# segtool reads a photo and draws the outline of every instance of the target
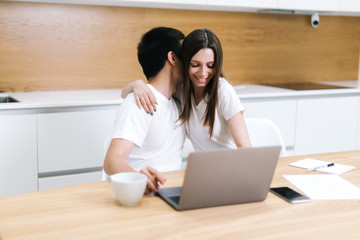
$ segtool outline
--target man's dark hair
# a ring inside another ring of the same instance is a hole
[[[185,38],[184,34],[180,31],[176,29],[167,27],[158,27],[152,29],[143,35],[139,44],[138,45],[138,60],[142,67],[144,73],[147,79],[156,76],[164,66],[166,61],[168,52],[173,51],[178,58],[180,58],[181,52],[181,42],[179,42]]]

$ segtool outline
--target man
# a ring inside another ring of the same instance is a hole
[[[172,94],[176,91],[176,86],[183,81],[182,65],[180,60],[181,42],[184,38],[184,34],[175,29],[163,27],[157,27],[144,34],[138,46],[138,58],[148,82],[149,87],[158,100],[157,110],[157,114],[153,115],[148,114],[137,107],[135,98],[132,93],[127,96],[121,105],[116,118],[115,127],[112,140],[104,162],[104,170],[109,175],[121,172],[127,172],[138,171],[144,174],[148,177],[147,192],[156,192],[159,188],[159,183],[164,184],[166,180],[160,172],[175,170],[180,168],[181,164],[182,149],[185,138],[185,131],[183,126],[177,121],[180,113],[176,101],[172,98]]]

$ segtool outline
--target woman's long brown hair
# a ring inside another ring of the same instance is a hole
[[[209,48],[213,50],[215,59],[214,60],[214,64],[216,71],[215,75],[208,83],[205,88],[205,96],[208,95],[207,101],[207,105],[205,113],[203,117],[203,127],[209,126],[209,140],[212,137],[215,119],[215,114],[216,108],[218,101],[218,92],[219,78],[223,76],[222,72],[223,54],[221,45],[219,40],[215,34],[208,29],[197,29],[192,32],[184,39],[182,47],[182,58],[184,69],[184,99],[185,101],[183,110],[179,118],[183,124],[185,121],[187,124],[190,117],[191,107],[191,95],[194,94],[194,88],[189,76],[189,70],[190,62],[193,56],[200,50],[204,48]]]

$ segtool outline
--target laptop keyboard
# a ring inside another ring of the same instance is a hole
[[[168,198],[174,202],[174,203],[179,204],[179,202],[180,196],[172,196]]]

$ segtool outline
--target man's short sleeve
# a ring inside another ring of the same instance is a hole
[[[130,93],[124,100],[121,104],[115,120],[114,132],[113,133],[113,138],[121,138],[132,142],[139,147],[141,147],[147,134],[152,120],[151,116],[137,106],[135,100],[133,93]]]

